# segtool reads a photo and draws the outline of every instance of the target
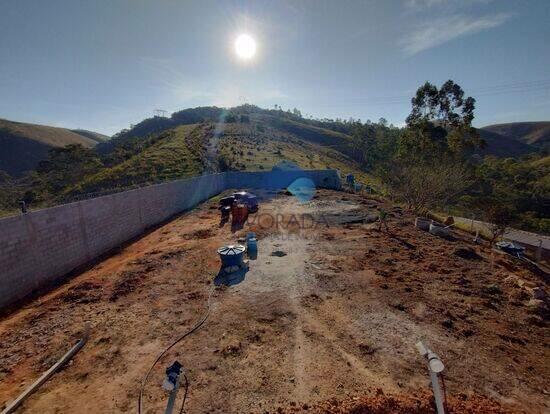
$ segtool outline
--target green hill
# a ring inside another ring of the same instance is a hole
[[[545,156],[547,157],[544,157],[534,161],[531,163],[533,167],[539,167],[550,168],[550,156]]]
[[[364,124],[373,133],[367,138],[358,138],[353,132],[356,125],[352,122],[304,119],[298,112],[262,109],[249,104],[234,108],[201,107],[175,112],[170,118],[156,117],[146,119],[131,128],[120,132],[107,141],[103,141],[106,137],[92,132],[1,121],[0,125],[4,125],[4,141],[8,135],[12,149],[3,146],[4,163],[18,161],[4,170],[12,173],[33,169],[35,173],[20,180],[4,181],[4,188],[19,186],[19,194],[3,198],[4,209],[14,208],[16,198],[26,196],[35,206],[44,206],[67,201],[84,194],[109,192],[212,172],[231,170],[257,171],[268,170],[282,163],[299,166],[304,169],[317,169],[334,168],[345,174],[352,171],[358,180],[376,186],[379,180],[371,175],[373,159],[364,156],[372,153],[372,146],[366,153],[363,139],[379,142],[389,151],[403,133],[400,129],[382,124],[370,123]],[[515,158],[538,151],[537,147],[486,129],[480,129],[480,134],[487,144],[486,148],[476,151],[481,155],[494,155],[501,158]],[[94,150],[80,151],[71,148],[52,154],[53,158],[36,170],[36,163],[45,157],[48,149],[77,143]],[[12,148],[15,141],[24,148]],[[22,159],[27,162],[22,169]]]
[[[79,144],[85,147],[90,148],[96,145],[98,141],[82,134],[63,128],[39,125],[12,121],[0,119],[0,170],[4,171],[13,176],[20,176],[26,172],[35,168],[40,161],[46,158],[49,149],[55,147],[61,147],[72,144]]]
[[[486,144],[485,148],[481,150],[477,150],[476,152],[483,156],[487,155],[491,155],[504,158],[510,157],[515,158],[531,153],[537,152],[538,148],[534,146],[504,135],[483,128],[478,130],[479,134]]]
[[[103,169],[99,172],[87,177],[78,185],[67,188],[66,193],[86,193],[121,187],[126,187],[138,184],[154,183],[160,181],[172,180],[200,174],[205,168],[205,146],[209,125],[184,125],[163,132],[148,142],[148,146],[128,159],[113,166]]]
[[[516,122],[514,123],[510,123],[490,125],[482,128],[483,130],[493,132],[520,142],[533,145],[539,148],[550,149],[550,122]]]
[[[241,170],[267,170],[284,161],[290,161],[304,169],[314,169],[335,168],[343,172],[352,171],[361,179],[366,180],[368,175],[361,170],[359,163],[349,155],[353,152],[351,138],[345,134],[288,120],[276,119],[269,115],[256,114],[250,116],[250,123],[231,123],[225,125],[222,136],[219,140],[219,155],[229,168]]]
[[[198,175],[202,173],[230,170],[247,170],[252,171],[267,170],[285,161],[294,163],[303,169],[336,168],[345,171],[354,171],[361,179],[367,179],[367,175],[361,171],[359,164],[338,150],[344,148],[351,153],[351,139],[344,134],[317,127],[292,124],[292,130],[287,125],[274,122],[270,116],[262,114],[253,114],[244,122],[236,121],[220,123],[208,121],[197,124],[183,125],[168,129],[157,134],[151,134],[148,138],[115,140],[115,144],[103,157],[114,164],[93,175],[87,177],[79,184],[66,189],[64,196],[72,194],[96,192],[116,188],[123,188]],[[112,162],[110,158],[119,151],[123,152],[124,161]]]
[[[81,129],[74,129],[70,131],[93,140],[97,143],[102,143],[107,141],[111,138],[109,136],[92,131]]]

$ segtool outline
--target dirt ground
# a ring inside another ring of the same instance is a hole
[[[541,413],[550,411],[550,359],[547,299],[537,300],[548,289],[541,277],[513,260],[470,241],[472,237],[455,231],[455,240],[443,240],[415,228],[412,216],[388,205],[390,231],[379,231],[376,223],[353,223],[375,213],[382,203],[358,195],[320,190],[312,201],[301,205],[293,196],[281,195],[265,201],[243,229],[233,233],[228,224],[222,226],[213,200],[157,229],[57,289],[33,301],[0,321],[0,407],[12,400],[66,352],[79,337],[86,322],[91,323],[90,339],[74,359],[25,402],[19,412],[40,413],[97,413],[136,412],[141,380],[157,356],[171,341],[194,325],[206,310],[207,299],[212,291],[210,316],[202,328],[174,347],[157,365],[144,391],[144,413],[162,412],[168,397],[161,387],[165,368],[176,359],[184,365],[190,383],[186,413],[334,412],[339,413],[433,413],[426,363],[418,354],[414,344],[421,339],[440,356],[446,367],[444,374],[449,407],[454,413],[517,412]],[[215,249],[243,237],[248,230],[257,232],[259,253],[242,280],[234,280],[231,286],[215,287],[213,281],[221,266]]]

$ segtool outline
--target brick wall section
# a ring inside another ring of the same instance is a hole
[[[312,179],[318,187],[340,189],[340,178],[335,170],[310,171],[234,172],[207,175],[156,185],[27,213],[27,214],[0,219],[0,309],[5,307],[54,282],[68,273],[144,232],[149,227],[158,224],[176,214],[189,209],[229,188],[284,188],[297,178],[304,177]]]

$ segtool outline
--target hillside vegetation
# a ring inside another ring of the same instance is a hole
[[[72,129],[71,131],[75,133],[93,140],[97,143],[102,143],[107,141],[111,138],[110,137],[106,135],[92,131],[81,129]]]
[[[252,115],[249,123],[236,123],[226,124],[218,142],[219,168],[223,169],[256,171],[261,170],[268,170],[285,163],[291,163],[303,169],[324,169],[328,168],[337,169],[344,173],[352,172],[360,179],[366,182],[373,179],[361,166],[357,160],[345,154],[353,151],[351,137],[323,128],[300,124],[290,121],[293,126],[292,130],[280,126],[286,124],[274,122],[270,116],[260,115]],[[345,152],[334,148],[346,148]]]
[[[516,122],[512,123],[508,123],[491,125],[481,128],[484,130],[499,134],[503,136],[541,148],[550,149],[550,122]]]
[[[21,179],[0,174],[0,209],[7,211],[17,208],[18,200],[23,200],[35,208],[160,182],[220,171],[260,171],[274,168],[337,169],[344,175],[352,171],[358,181],[366,184],[418,214],[426,214],[429,210],[448,211],[467,216],[475,211],[477,217],[492,222],[497,219],[521,228],[550,233],[550,223],[547,211],[550,198],[548,161],[538,147],[485,129],[477,130],[470,125],[474,117],[475,99],[465,96],[460,86],[449,80],[439,88],[428,83],[420,87],[412,101],[412,110],[405,129],[395,127],[382,118],[377,122],[355,120],[307,119],[297,109],[284,111],[279,107],[264,109],[249,104],[233,108],[203,107],[182,110],[167,117],[152,117],[116,134],[108,141],[92,146],[73,145],[49,148],[47,157]]]
[[[177,179],[201,174],[205,168],[205,146],[209,129],[209,125],[185,125],[163,132],[149,142],[147,147],[132,157],[111,167],[103,168],[98,172],[88,176],[76,185],[66,189],[63,194],[87,193],[120,187],[126,187],[137,184],[145,184]]]
[[[91,148],[97,144],[100,136],[91,137],[92,132],[79,133],[63,128],[17,122],[0,119],[0,170],[5,172],[13,176],[21,176],[26,172],[34,169],[40,161],[46,159],[48,154],[48,150],[52,148],[65,146],[73,144],[77,144],[87,148]]]
[[[169,129],[165,118],[154,118],[136,125],[135,130],[122,131],[110,141],[99,144],[95,149],[71,146],[50,150],[48,158],[38,163],[32,173],[20,179],[15,179],[5,176],[0,186],[7,189],[0,198],[1,208],[7,212],[16,208],[18,200],[22,199],[35,208],[75,200],[86,194],[98,194],[213,172],[232,170],[267,170],[284,163],[305,169],[326,168],[336,168],[346,173],[352,171],[361,181],[374,181],[355,156],[352,136],[308,123],[301,123],[289,118],[277,121],[275,117],[287,117],[287,112],[275,111],[277,115],[248,106],[227,111],[216,108],[199,108],[179,112],[181,122],[192,122],[205,115],[199,123],[185,124],[173,127],[173,121],[169,121]]]
[[[270,169],[285,162],[289,162],[303,169],[336,168],[345,171],[354,171],[357,176],[367,180],[367,175],[361,168],[359,163],[333,147],[347,148],[348,152],[352,152],[351,138],[341,133],[307,125],[293,132],[276,127],[271,116],[262,114],[248,114],[241,123],[241,118],[228,116],[223,122],[205,121],[198,124],[182,125],[139,139],[119,139],[111,151],[103,155],[103,160],[107,167],[66,190],[63,194],[72,194],[96,192],[119,187],[123,188],[198,175],[202,173],[232,170],[254,171]],[[302,130],[309,130],[309,134],[301,134]]]
[[[539,150],[537,147],[528,144],[520,140],[494,132],[483,128],[478,130],[480,136],[485,142],[485,147],[477,149],[476,153],[485,156],[490,155],[500,157],[512,157],[517,158],[528,154],[535,153]]]

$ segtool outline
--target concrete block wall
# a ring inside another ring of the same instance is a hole
[[[312,171],[232,172],[199,176],[185,180],[179,180],[36,211],[32,211],[27,214],[0,219],[0,309],[10,305],[34,292],[47,286],[72,271],[144,232],[147,228],[160,223],[176,214],[189,209],[229,188],[284,188],[297,178],[308,177],[319,187],[338,189],[341,181],[335,170]]]
[[[295,180],[303,177],[311,179],[318,188],[341,189],[341,182],[339,176],[336,170],[307,170],[305,171],[297,170],[295,171],[277,171],[255,172],[231,172],[227,173],[227,188],[236,188],[240,187],[255,188],[284,188],[288,186]]]

